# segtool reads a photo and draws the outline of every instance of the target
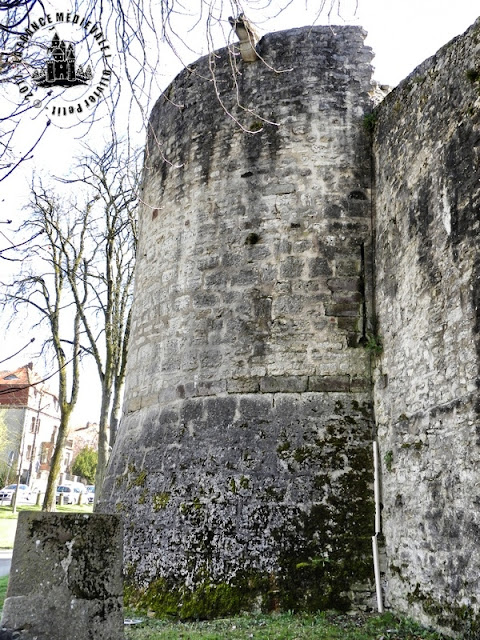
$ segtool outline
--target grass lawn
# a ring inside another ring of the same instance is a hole
[[[5,577],[0,577],[0,610],[3,606],[3,603],[5,598],[8,584],[8,576],[3,576]]]
[[[145,619],[142,624],[125,627],[126,640],[245,640],[251,638],[255,640],[409,640],[441,640],[442,636],[419,626],[408,620],[398,618],[390,614],[379,616],[355,615],[355,616],[330,613],[306,614],[246,615],[233,618],[208,621],[185,623]]]
[[[18,516],[18,512],[23,511],[40,511],[41,507],[34,505],[21,505],[17,507],[17,513],[12,513],[11,505],[0,506],[0,549],[11,549],[13,548]],[[93,511],[93,505],[67,505],[65,506],[57,506],[57,512],[70,512],[89,513]]]

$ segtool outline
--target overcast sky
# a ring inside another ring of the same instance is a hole
[[[473,23],[480,13],[480,3],[475,0],[358,0],[358,7],[355,14],[355,0],[343,0],[341,16],[330,15],[330,24],[357,24],[363,26],[368,32],[366,43],[374,50],[375,78],[381,83],[395,86],[417,66],[455,36],[461,34]],[[19,209],[27,190],[26,185],[33,168],[38,166],[56,173],[66,167],[76,144],[68,142],[65,132],[58,132],[54,143],[52,135],[46,144],[38,148],[35,158],[16,177],[0,184],[0,223],[10,217],[18,221],[21,215]],[[289,9],[273,20],[270,14],[260,12],[249,17],[258,22],[262,33],[311,24],[315,18],[318,2],[309,0],[306,9],[305,0],[293,0]],[[86,393],[80,401],[76,417],[76,423],[97,419],[96,411],[92,411],[92,389],[85,390],[88,394],[89,401],[85,402]],[[165,64],[159,71],[159,85],[165,87],[181,69],[179,63],[165,57]],[[15,335],[15,340],[9,339],[0,351],[0,361],[28,340],[29,335]],[[18,366],[34,358],[34,349],[12,360],[0,365],[0,369]],[[108,135],[109,122],[97,123],[92,131],[92,136]],[[207,52],[202,46],[202,41],[196,40],[196,50],[199,55]],[[0,224],[0,232],[10,235],[8,225]],[[322,15],[316,24],[328,24],[327,16]],[[5,247],[6,239],[0,235],[0,248]],[[196,54],[190,54],[186,62],[192,61]],[[4,261],[0,261],[0,269],[5,270]]]

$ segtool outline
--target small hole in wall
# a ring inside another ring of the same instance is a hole
[[[158,209],[153,209],[152,214],[152,220],[154,220],[158,217],[159,211]]]
[[[361,191],[353,191],[349,193],[348,198],[348,199],[353,200],[367,200],[367,196]]]
[[[245,245],[254,245],[258,243],[260,239],[260,236],[256,233],[249,233],[245,240]]]
[[[297,222],[292,222],[290,225],[291,228],[293,229],[300,228],[301,226],[301,224]]]
[[[250,177],[254,174],[250,171],[244,173],[239,177],[244,178]]]

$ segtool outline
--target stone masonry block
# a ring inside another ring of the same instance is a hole
[[[19,631],[21,640],[121,640],[123,636],[123,585],[122,578],[123,556],[123,526],[119,516],[104,514],[70,514],[22,512],[19,517],[7,595],[3,611],[2,626],[9,631]]]
[[[339,303],[325,304],[325,313],[327,316],[348,317],[356,317],[359,313],[359,304],[350,302],[345,303],[337,302]]]
[[[339,317],[337,325],[339,329],[345,330],[347,331],[354,332],[358,330],[358,325],[359,323],[357,317]]]
[[[346,375],[332,375],[330,376],[311,376],[308,381],[308,390],[316,392],[346,392],[350,391],[350,376]]]
[[[352,393],[363,392],[369,391],[372,387],[372,384],[369,378],[360,378],[356,377],[351,379],[351,387],[350,389]]]
[[[309,261],[309,276],[313,278],[321,276],[331,276],[331,269],[326,259],[322,258],[314,258]]]
[[[298,393],[306,391],[308,379],[306,376],[268,376],[260,380],[260,391],[266,393],[274,393],[278,392],[283,393]]]
[[[327,284],[331,291],[352,291],[357,292],[359,289],[359,285],[360,285],[358,277],[336,277],[328,279]]]
[[[228,393],[254,393],[259,391],[259,382],[258,378],[252,377],[244,377],[240,378],[235,378],[227,381],[227,389]]]
[[[210,381],[206,380],[201,382],[201,380],[196,383],[195,388],[195,396],[210,396],[225,392],[226,390],[226,380]]]

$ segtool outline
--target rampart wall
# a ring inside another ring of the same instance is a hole
[[[376,168],[376,305],[384,349],[375,376],[375,411],[383,468],[383,521],[388,561],[388,603],[394,608],[441,627],[457,630],[468,638],[479,637],[480,577],[480,412],[479,391],[480,337],[480,254],[479,250],[480,200],[480,21],[468,31],[445,46],[390,93],[377,110],[374,151]]]
[[[371,605],[372,575],[370,537],[373,533],[372,440],[378,438],[382,464],[382,516],[387,558],[386,605],[465,638],[478,638],[480,555],[479,447],[480,261],[478,250],[480,179],[480,27],[479,22],[419,67],[372,112],[371,51],[363,45],[364,31],[355,27],[319,27],[269,34],[259,43],[260,60],[246,65],[223,50],[182,72],[153,109],[145,161],[135,301],[124,416],[99,507],[126,515],[126,569],[131,598],[157,612],[183,616],[222,615],[250,607],[306,609]],[[372,398],[372,352],[376,355]]]

